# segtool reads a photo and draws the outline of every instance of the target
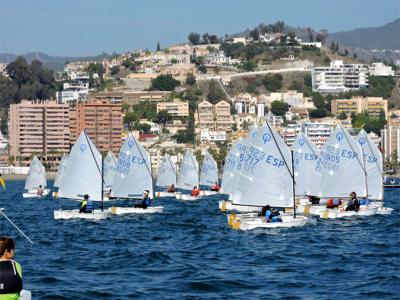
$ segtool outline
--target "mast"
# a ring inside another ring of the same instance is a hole
[[[103,211],[104,207],[104,161],[102,156],[101,158],[101,211]]]
[[[296,211],[295,194],[295,188],[294,171],[294,153],[292,149],[291,151],[292,168],[292,175],[293,173],[292,180],[292,184],[293,200],[294,217],[295,219],[296,217]]]

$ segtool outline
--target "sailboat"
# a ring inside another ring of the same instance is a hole
[[[56,176],[54,183],[54,188],[57,188],[57,190],[60,186],[61,181],[64,175],[65,169],[68,162],[69,156],[68,154],[64,154],[59,164],[58,170]],[[58,196],[58,191],[54,191],[52,194],[54,198],[57,198]]]
[[[111,198],[124,199],[140,199],[144,190],[149,190],[151,199],[153,196],[153,185],[152,178],[150,157],[144,148],[130,132],[120,150],[118,158],[116,175],[115,173],[112,187]],[[152,206],[147,208],[121,207],[114,206],[109,209],[113,214],[138,214],[159,213],[163,212],[163,206]]]
[[[320,156],[316,164],[316,170],[321,173],[320,182],[320,186],[318,194],[314,193],[314,195],[323,198],[340,198],[345,199],[349,197],[350,192],[355,192],[359,198],[367,197],[366,174],[364,166],[363,153],[360,146],[342,126],[338,125],[332,133],[330,137],[321,150]],[[378,208],[374,207],[369,207],[365,209],[357,211],[346,211],[344,206],[334,209],[328,209],[324,206],[320,205],[318,206],[312,206],[309,211],[312,215],[317,215],[323,218],[339,218],[357,215],[362,216],[366,216],[375,214]]]
[[[296,198],[297,210],[300,214],[306,209],[310,209],[308,196],[318,194],[319,192],[320,179],[321,175],[315,167],[320,155],[320,151],[304,133],[299,132],[292,146],[294,157],[294,173],[296,185]]]
[[[167,189],[172,185],[176,186],[176,167],[174,163],[172,161],[170,156],[167,152],[163,158],[163,160],[159,169],[159,173],[158,174],[156,183],[156,187],[164,189],[165,190],[163,191],[159,191],[157,192],[157,196],[158,198],[163,197],[170,197],[175,196],[175,192],[170,192],[164,191]]]
[[[176,199],[181,200],[195,200],[199,198],[196,196],[191,196],[190,192],[194,186],[199,186],[198,163],[191,150],[187,149],[185,153],[182,161],[180,165],[178,178],[177,183],[177,188],[183,192],[176,192]]]
[[[85,194],[89,195],[89,199],[93,201],[101,201],[101,210],[92,210],[92,213],[79,213],[79,209],[69,210],[58,210],[54,211],[54,219],[72,219],[76,218],[83,219],[104,219],[109,217],[110,213],[103,210],[103,204],[104,198],[103,187],[104,183],[103,178],[103,163],[102,156],[88,136],[85,131],[82,131],[79,137],[73,146],[71,150],[68,162],[65,168],[64,173],[59,186],[58,197],[76,200],[82,200]]]
[[[103,163],[103,168],[104,188],[104,193],[106,197],[110,197],[110,192],[112,189],[113,182],[117,169],[117,160],[114,154],[110,151],[109,151],[106,156]]]
[[[226,158],[225,157],[225,162],[221,186],[221,193],[229,196],[227,200],[219,201],[219,208],[221,212],[231,211],[244,212],[258,212],[261,210],[261,206],[254,206],[237,204],[237,203],[234,204],[232,200],[232,196],[235,190],[238,181],[238,177],[236,175],[237,171],[237,166],[241,163],[240,160],[241,158],[240,153],[241,149],[244,149],[250,146],[250,144],[256,136],[259,129],[254,127],[250,132],[244,139],[240,139],[233,145]]]
[[[49,193],[51,189],[46,189],[47,183],[46,176],[46,172],[44,167],[36,156],[34,156],[31,162],[27,178],[25,184],[25,189],[29,191],[23,194],[23,198],[37,198],[46,197]],[[38,191],[40,186],[42,187],[43,191],[39,195]]]
[[[374,206],[378,207],[377,214],[391,214],[393,210],[392,208],[383,207],[384,201],[383,172],[383,161],[382,154],[377,147],[370,138],[366,132],[362,129],[357,136],[356,139],[361,147],[363,154],[366,177],[367,193],[367,197],[369,201],[374,201],[369,203],[369,206]],[[366,207],[362,204],[361,209],[363,209]]]
[[[260,228],[296,227],[305,225],[308,219],[307,217],[296,215],[295,198],[295,185],[293,167],[293,155],[282,139],[267,122],[258,132],[248,145],[239,149],[240,153],[240,160],[235,168],[238,179],[235,190],[232,195],[233,203],[238,204],[262,207],[268,205],[276,207],[293,209],[293,214],[285,214],[281,216],[283,222],[266,222],[265,216],[258,216],[253,214],[245,215],[238,215],[234,214],[228,215],[228,222],[234,229],[249,230]]]
[[[202,165],[200,175],[200,179],[201,195],[206,196],[214,195],[218,194],[218,191],[214,191],[210,190],[212,186],[218,184],[218,169],[216,161],[214,159],[211,154],[207,151],[204,156],[202,163]]]

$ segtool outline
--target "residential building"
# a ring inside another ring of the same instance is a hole
[[[205,141],[212,142],[223,142],[227,140],[227,135],[226,131],[222,131],[210,130],[207,128],[202,128],[200,132],[200,140],[201,142]]]
[[[74,142],[78,137],[81,131],[85,130],[99,151],[105,152],[109,150],[117,154],[121,146],[122,128],[122,109],[121,104],[116,104],[106,100],[93,100],[85,103],[77,103],[75,107],[71,108],[70,114],[71,126],[71,141]]]
[[[231,127],[233,123],[233,120],[231,112],[231,108],[230,104],[226,101],[222,100],[223,101],[220,101],[214,105],[214,112],[216,124],[215,125],[215,129],[218,131],[225,131],[229,133],[232,129]]]
[[[395,74],[395,73],[391,66],[386,66],[384,63],[380,62],[378,63],[372,63],[372,64],[369,68],[370,75],[375,76],[387,77],[388,76],[394,76]]]
[[[157,112],[158,114],[161,110],[165,110],[173,117],[188,117],[189,115],[189,106],[187,101],[182,101],[178,98],[176,98],[172,100],[174,101],[168,102],[158,102],[157,105]]]
[[[311,122],[307,122],[303,124],[303,133],[307,135],[312,142],[318,147],[321,148],[329,138],[331,133],[333,129],[333,125],[327,123]]]
[[[380,97],[353,97],[350,99],[337,99],[331,101],[331,111],[334,115],[338,115],[345,112],[347,116],[350,117],[352,113],[361,113],[365,111],[369,113],[369,115],[374,117],[378,117],[382,109],[385,113],[385,116],[388,116],[388,101]]]
[[[64,83],[62,92],[56,92],[56,98],[58,102],[59,103],[64,104],[68,104],[73,102],[82,101],[86,101],[89,93],[89,84],[83,83]]]
[[[256,114],[258,118],[264,117],[265,113],[265,102],[262,97],[254,97],[247,93],[244,93],[239,95],[235,97],[234,104],[234,108],[235,106],[236,113],[243,113]]]
[[[234,122],[238,131],[245,131],[247,132],[249,128],[256,126],[258,118],[257,117],[255,114],[243,113],[236,113],[234,116]]]
[[[266,116],[266,122],[267,120],[269,124],[275,128],[280,127],[284,124],[284,120],[282,116],[277,116],[275,115],[271,112],[269,112]]]
[[[130,91],[128,90],[126,91],[97,92],[89,94],[88,99],[90,101],[101,101],[105,100],[114,103],[126,103],[131,107],[141,102],[146,101],[154,102],[156,103],[160,101],[164,101],[170,93],[166,91]]]
[[[383,155],[384,161],[400,161],[400,127],[389,126],[385,126],[385,128],[381,130],[381,146],[383,149]]]
[[[322,43],[320,42],[300,42],[300,46],[307,46],[311,47],[322,48]]]
[[[306,108],[313,109],[314,107],[313,102],[308,100],[310,99],[304,97],[303,94],[294,90],[290,90],[286,92],[278,92],[272,93],[267,97],[268,101],[269,107],[273,101],[281,101],[286,103],[295,108]]]
[[[9,123],[10,155],[21,161],[22,165],[28,165],[32,156],[35,154],[45,162],[52,162],[51,167],[56,167],[57,161],[61,158],[63,154],[69,152],[70,148],[69,109],[68,105],[62,104],[58,104],[54,101],[30,101],[24,100],[18,104],[11,104],[9,111]]]
[[[331,62],[329,66],[314,67],[312,70],[312,83],[313,91],[328,94],[337,94],[339,93],[368,87],[368,82],[369,70],[367,65],[359,64],[345,64],[341,61],[336,60]]]
[[[213,105],[209,102],[205,100],[198,104],[197,114],[197,122],[196,127],[200,128],[199,129],[203,128],[207,128],[211,130],[215,130],[214,112]]]
[[[186,131],[188,128],[188,123],[181,120],[172,120],[168,122],[167,122],[164,127],[166,129],[170,132],[170,134],[174,135],[179,131]]]
[[[282,136],[285,142],[289,147],[293,145],[294,141],[296,138],[299,132],[302,131],[302,125],[300,124],[288,124],[287,127],[284,128],[282,134]]]
[[[236,65],[240,63],[240,60],[236,59],[232,59],[231,57],[227,57],[224,52],[225,51],[213,51],[215,52],[211,52],[206,56],[205,57],[205,64],[209,65],[218,66],[229,66]]]

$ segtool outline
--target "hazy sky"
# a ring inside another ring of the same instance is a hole
[[[104,52],[120,52],[140,48],[155,49],[158,40],[162,47],[175,43],[187,41],[187,34],[192,31],[201,33],[208,32],[221,36],[226,33],[239,32],[262,23],[268,24],[280,20],[291,26],[311,27],[317,30],[324,29],[334,32],[372,26],[379,26],[400,17],[400,0],[228,0],[74,0],[0,0],[0,52],[20,54],[39,51],[49,54],[62,56],[95,55]]]

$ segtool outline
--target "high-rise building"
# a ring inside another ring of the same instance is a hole
[[[323,148],[322,147],[329,138],[331,133],[333,129],[333,125],[328,123],[308,122],[307,122],[303,124],[303,133],[307,135],[312,142],[319,148]]]
[[[100,151],[111,151],[117,154],[121,146],[122,136],[122,109],[121,104],[115,104],[105,100],[94,100],[86,103],[77,103],[75,107],[71,109],[70,115],[71,123],[71,141],[75,141],[78,137],[81,131],[86,130],[86,132],[98,149]]]
[[[369,69],[367,65],[359,64],[344,64],[342,60],[331,61],[330,66],[314,67],[312,70],[312,85],[313,91],[328,94],[335,94],[352,90],[356,90],[364,87],[368,87],[369,83]]]
[[[400,161],[400,129],[399,127],[391,126],[385,126],[385,128],[381,130],[381,146],[383,150],[384,161]]]
[[[56,167],[58,161],[64,153],[68,152],[70,148],[69,108],[66,104],[58,104],[54,101],[31,101],[23,100],[20,104],[10,104],[9,114],[10,154],[22,162],[20,164],[27,165],[33,155],[36,155],[45,162],[51,162],[50,167]]]

